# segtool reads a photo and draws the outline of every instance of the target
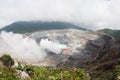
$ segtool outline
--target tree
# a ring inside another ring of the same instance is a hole
[[[0,57],[0,60],[4,66],[11,67],[13,64],[14,66],[14,60],[8,55],[4,55]]]

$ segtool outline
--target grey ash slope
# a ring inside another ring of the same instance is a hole
[[[41,38],[47,38],[54,42],[56,42],[67,45],[71,50],[72,51],[70,55],[69,54],[65,54],[55,55],[57,54],[47,56],[43,62],[38,63],[38,65],[51,66],[56,66],[61,67],[59,66],[66,67],[64,66],[77,67],[82,67],[83,63],[87,61],[92,61],[96,56],[97,54],[98,56],[99,51],[101,51],[104,47],[104,46],[109,44],[110,45],[111,45],[113,41],[114,43],[114,38],[111,36],[97,32],[89,31],[74,29],[64,29],[60,30],[51,30],[41,31],[35,32],[29,35],[29,36],[33,38],[37,41],[39,42]]]
[[[33,32],[41,30],[47,30],[62,29],[69,29],[70,28],[75,29],[79,29],[84,30],[86,29],[79,27],[81,26],[77,26],[71,23],[65,22],[61,22],[57,21],[53,22],[48,22],[34,21],[19,21],[15,22],[9,25],[4,27],[1,29],[0,30],[1,32],[2,30],[10,32],[11,31],[17,33],[24,33]]]

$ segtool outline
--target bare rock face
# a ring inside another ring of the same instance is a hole
[[[14,75],[19,76],[24,80],[31,80],[30,76],[25,72],[24,71],[16,70],[16,74]]]
[[[40,61],[38,65],[51,66],[66,67],[64,66],[75,67],[82,67],[82,63],[83,64],[88,61],[92,61],[96,59],[99,55],[99,53],[103,48],[114,44],[114,38],[108,35],[96,32],[82,30],[72,29],[65,29],[63,30],[57,30],[41,31],[35,32],[29,35],[29,36],[33,38],[39,43],[42,40],[40,39],[46,38],[50,40],[50,41],[57,42],[57,43],[66,45],[70,50],[70,53],[68,54],[63,54],[61,51],[61,54],[56,54],[51,51],[46,52],[48,53],[48,54],[46,58],[44,59],[46,60]],[[64,52],[66,52],[65,50]]]

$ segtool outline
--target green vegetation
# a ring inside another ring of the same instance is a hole
[[[116,66],[114,71],[113,74],[113,80],[120,80],[120,58],[118,61],[118,65]]]
[[[73,68],[63,68],[65,69],[61,68],[51,68],[41,67],[33,66],[35,67],[31,66],[25,66],[22,70],[26,72],[30,75],[32,80],[88,80],[86,78],[85,71],[83,69]]]
[[[20,77],[15,75],[16,73],[15,69],[9,68],[11,67],[6,67],[0,66],[0,80],[20,80]]]
[[[99,32],[103,32],[107,34],[109,34],[113,36],[114,36],[117,41],[120,41],[120,30],[116,30],[108,29],[101,29],[103,30],[98,30]]]
[[[105,29],[98,30],[99,32],[103,32],[111,35],[120,30],[114,30],[105,28]]]
[[[116,40],[120,42],[120,31],[118,31],[113,34],[113,35],[116,39]]]
[[[2,55],[4,56],[0,57],[0,60],[4,66],[11,67],[13,64],[14,66],[14,60],[8,55]]]
[[[99,32],[104,32],[104,33],[112,35],[114,38],[115,36],[115,38],[119,43],[120,39],[120,30],[116,30],[108,29],[101,29],[103,30],[99,30]]]
[[[20,63],[19,62],[18,67],[14,68],[11,67],[13,64],[14,63],[12,58],[8,55],[2,55],[4,56],[0,57],[0,59],[2,63],[1,65],[0,63],[0,80],[88,80],[89,77],[90,79],[91,80],[120,80],[120,62],[118,62],[118,64],[115,69],[116,70],[109,70],[104,72],[100,71],[95,71],[91,72],[89,76],[86,76],[86,73],[84,69],[76,68],[50,68],[46,67],[34,66],[27,66],[27,65],[23,67],[22,67]],[[29,76],[29,78],[24,78],[19,75],[21,74],[18,74],[18,70],[24,72],[26,72]]]
[[[34,67],[32,66],[25,66],[22,70],[29,74],[29,76],[32,78],[29,80],[87,80],[85,75],[85,71],[82,69],[72,68],[74,69],[64,68],[66,69],[54,68],[39,67],[35,66]],[[2,68],[1,66],[0,68],[0,80],[22,80],[22,78],[21,78],[17,76],[17,77],[15,76],[16,72],[15,69],[10,68],[6,67]]]
[[[47,21],[49,22],[34,21],[19,21],[15,22],[9,25],[4,27],[1,29],[0,30],[1,31],[3,31],[4,30],[9,32],[10,31],[17,33],[24,33],[33,32],[41,30],[47,30],[62,29],[69,29],[70,28],[79,29],[86,30],[84,28],[80,28],[80,27],[75,25],[71,23],[65,22],[55,21],[51,22]]]
[[[118,65],[118,67],[117,65],[113,74],[113,80],[120,80],[120,65]]]
[[[19,62],[18,67],[14,68],[10,67],[14,64],[14,62],[10,56],[8,55],[2,55],[4,56],[0,57],[0,59],[2,63],[1,65],[0,63],[0,80],[25,80],[19,75],[21,74],[17,74],[17,70],[19,70],[27,73],[30,77],[30,79],[28,77],[28,80],[83,80],[87,80],[86,76],[85,71],[84,69],[74,68],[49,68],[45,67],[31,66],[24,66],[23,68]]]

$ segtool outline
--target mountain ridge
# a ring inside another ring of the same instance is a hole
[[[48,21],[47,22],[41,21],[17,21],[13,23],[4,27],[1,29],[0,30],[0,31],[4,31],[2,30],[10,32],[11,31],[17,33],[24,33],[33,32],[41,30],[45,30],[60,29],[67,29],[71,28],[76,29],[87,30],[81,27],[68,22],[54,21],[50,21],[52,22]]]
[[[114,36],[117,41],[118,43],[120,40],[120,30],[115,30],[106,28],[104,29],[98,30],[98,32],[100,32],[108,34],[113,36],[113,38]]]

